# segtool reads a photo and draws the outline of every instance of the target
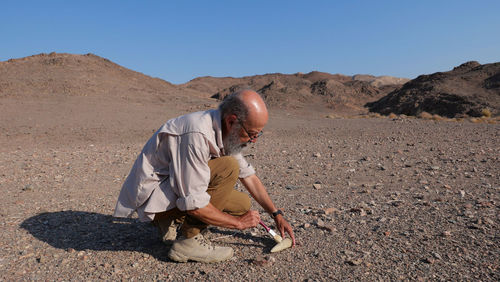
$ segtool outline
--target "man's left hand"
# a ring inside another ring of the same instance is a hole
[[[290,225],[281,214],[279,216],[278,214],[275,218],[274,217],[277,228],[278,229],[280,233],[282,238],[285,238],[285,231],[290,235],[290,239],[291,237],[293,243],[292,246],[295,246],[295,240],[294,233],[291,226]]]

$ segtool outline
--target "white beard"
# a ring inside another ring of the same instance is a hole
[[[223,143],[226,155],[235,155],[241,152],[246,148],[247,144],[248,143],[240,143],[239,130],[240,132],[241,126],[239,125],[235,125],[225,138],[223,139]]]

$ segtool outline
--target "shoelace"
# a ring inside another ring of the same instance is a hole
[[[212,250],[215,249],[211,244],[211,242],[207,239],[202,236],[197,236],[199,237],[195,238],[200,244],[201,245],[207,247],[207,248]]]

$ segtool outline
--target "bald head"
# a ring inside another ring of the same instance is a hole
[[[247,110],[247,116],[245,122],[251,127],[264,127],[268,120],[268,112],[265,103],[260,95],[254,91],[250,90],[242,90],[244,91],[237,92],[236,95],[242,102],[245,106]]]
[[[221,113],[221,118],[224,119],[230,115],[234,115],[242,122],[249,125],[264,127],[268,119],[268,112],[264,101],[258,93],[249,89],[236,92],[227,96],[219,106]]]

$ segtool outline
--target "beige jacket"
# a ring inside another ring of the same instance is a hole
[[[204,207],[209,203],[210,197],[206,191],[210,177],[209,160],[224,155],[221,127],[220,110],[210,110],[184,115],[167,121],[148,141],[139,155],[123,185],[115,208],[114,217],[130,217],[136,210],[141,221],[151,221],[154,217],[154,213],[165,211],[176,207],[182,210],[191,210]],[[232,156],[238,160],[240,167],[240,179],[255,174],[254,168],[248,164],[242,154]]]

